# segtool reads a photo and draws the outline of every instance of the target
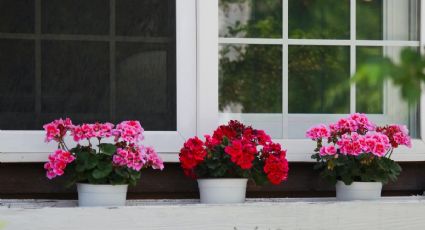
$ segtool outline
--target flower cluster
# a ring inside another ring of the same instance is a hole
[[[385,184],[389,181],[395,181],[401,171],[401,167],[394,161],[390,159],[394,149],[401,145],[410,147],[411,143],[407,128],[399,125],[390,125],[379,127],[372,122],[363,114],[355,113],[339,120],[335,123],[330,124],[329,126],[323,125],[314,126],[306,132],[306,136],[317,142],[315,152],[311,157],[317,161],[315,168],[322,170],[322,176],[334,183],[339,180],[343,181],[347,186],[355,181],[368,182],[381,182]]]
[[[56,120],[50,123],[44,125],[43,127],[46,132],[45,142],[49,142],[53,140],[58,142],[61,139],[66,135],[67,131],[71,130],[74,126],[69,118],[64,119],[66,120],[60,119]]]
[[[90,173],[83,172],[80,176],[85,177],[90,174],[92,178],[98,179],[101,184],[106,178],[116,182],[117,178],[124,177],[124,180],[135,180],[137,174],[142,168],[151,167],[155,169],[164,169],[163,162],[153,148],[144,146],[139,143],[143,138],[143,129],[139,121],[124,121],[120,123],[114,128],[114,124],[110,123],[99,123],[74,125],[70,119],[66,118],[65,120],[61,119],[56,120],[43,126],[46,131],[46,142],[54,141],[58,143],[59,149],[49,156],[49,161],[44,165],[47,172],[47,177],[50,179],[63,174],[67,164],[82,164],[78,170],[89,170]],[[75,142],[79,142],[83,140],[88,140],[88,146],[83,146],[79,143],[75,148],[69,149],[64,140],[68,132],[69,132]],[[102,139],[114,136],[114,143],[101,143]],[[98,141],[97,148],[92,146],[90,139],[95,137]],[[117,171],[112,169],[117,169],[130,170],[126,172],[118,171],[116,175],[112,175]],[[86,167],[88,164],[93,166]],[[136,181],[129,181],[132,183]],[[132,176],[127,175],[132,174]]]
[[[356,132],[353,132],[349,134],[347,133],[343,134],[336,144],[339,149],[341,154],[357,156],[363,153],[371,153],[378,157],[382,157],[387,153],[391,146],[390,146],[388,137],[386,135],[379,133],[372,133],[364,135],[361,135]],[[332,145],[330,146],[323,146],[320,150],[320,154],[323,155],[330,153],[330,155],[334,155],[336,152],[336,147]]]
[[[117,141],[120,139],[127,142],[131,143],[135,143],[136,142],[141,141],[144,139],[143,134],[144,130],[141,125],[139,121],[135,121],[134,120],[130,121],[124,121],[117,125],[116,129],[112,132],[115,137],[115,141]]]
[[[288,170],[288,163],[286,159],[286,151],[282,150],[280,145],[272,142],[270,137],[262,130],[257,130],[244,125],[237,121],[231,121],[226,125],[220,125],[214,132],[212,136],[205,134],[205,142],[197,137],[188,139],[180,151],[179,158],[183,169],[186,175],[193,177],[228,177],[230,176],[241,177],[240,172],[246,172],[265,174],[270,182],[277,185],[287,178]]]
[[[318,142],[318,151],[321,156],[332,156],[339,154],[353,156],[358,156],[361,154],[372,154],[378,157],[382,157],[400,145],[405,145],[410,147],[411,143],[406,126],[392,125],[382,127],[378,127],[374,124],[363,114],[355,113],[346,118],[341,119],[337,122],[329,125],[329,129],[326,125],[322,124],[311,128],[306,132],[306,136]],[[327,140],[327,145],[323,143],[323,140]]]
[[[140,171],[143,167],[150,166],[154,169],[158,169],[162,170],[164,167],[162,160],[158,156],[154,149],[150,147],[136,146],[133,144],[131,144],[125,148],[118,148],[116,153],[113,157],[113,163],[118,166],[123,166],[127,167],[136,171]]]
[[[384,134],[388,137],[392,147],[396,148],[400,145],[404,145],[408,147],[411,147],[411,140],[408,134],[408,130],[406,126],[402,125],[390,125],[383,127],[378,127],[376,131]]]
[[[78,141],[86,139],[96,138],[100,139],[102,138],[106,138],[111,136],[114,125],[110,123],[98,123],[98,122],[94,124],[85,124],[73,126],[71,130],[71,136],[73,136],[74,141]]]
[[[47,171],[46,176],[50,179],[54,178],[54,177],[63,175],[65,169],[67,165],[75,160],[75,158],[70,152],[59,149],[57,149],[54,153],[50,154],[48,158],[48,162],[44,164],[44,167]]]
[[[144,147],[145,153],[146,154],[142,154],[144,161],[148,165],[149,165],[154,169],[156,169],[163,170],[164,166],[162,159],[158,156],[157,152],[151,147],[146,147],[145,149]]]
[[[204,161],[204,159],[207,154],[206,148],[204,147],[204,143],[197,137],[196,137],[188,139],[184,144],[184,147],[181,149],[179,157],[181,164],[182,167],[186,174],[190,175],[189,171],[190,171],[194,168],[200,163]]]

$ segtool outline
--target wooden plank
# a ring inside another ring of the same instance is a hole
[[[425,200],[419,196],[408,199],[394,199],[375,201],[362,201],[346,202],[303,200],[266,200],[249,202],[244,204],[224,205],[209,205],[174,202],[165,202],[157,204],[142,201],[136,206],[113,208],[14,208],[0,207],[0,220],[5,226],[5,230],[10,229],[42,229],[46,230],[55,229],[100,229],[104,230],[113,229],[158,229],[165,230],[170,229],[177,230],[181,229],[188,230],[195,229],[212,230],[231,229],[246,230],[311,229],[324,229],[328,230],[339,229],[355,230],[360,229],[425,229],[425,221],[423,215],[425,208]]]

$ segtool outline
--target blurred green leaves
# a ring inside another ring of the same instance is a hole
[[[425,80],[425,76],[424,72],[425,68],[425,57],[421,56],[419,52],[410,48],[404,48],[400,54],[400,59],[398,63],[388,57],[384,57],[376,59],[363,64],[357,71],[351,80],[351,83],[356,84],[368,85],[370,87],[377,87],[386,80],[388,80],[401,89],[401,97],[411,105],[417,103],[420,98],[421,92],[421,85]]]

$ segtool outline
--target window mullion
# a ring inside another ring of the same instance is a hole
[[[289,49],[288,43],[289,35],[288,37],[289,19],[288,12],[289,4],[289,0],[283,0],[282,11],[282,40],[282,88],[282,120],[283,130],[282,134],[284,140],[289,138],[289,109],[288,110],[289,104],[289,85],[288,87],[289,79],[289,61],[288,57]]]
[[[356,70],[356,47],[355,43],[356,39],[356,0],[350,0],[350,53],[350,77],[351,77],[355,74]],[[352,113],[356,112],[356,85],[354,84],[350,84],[350,113]]]
[[[425,49],[424,51],[425,43],[425,5],[423,1],[421,1],[419,5],[420,5],[420,13],[419,11],[420,17],[420,30],[419,28],[420,34],[420,38],[419,36],[420,41],[420,45],[419,49],[421,54],[425,56]],[[420,117],[421,117],[419,121],[420,126],[419,129],[419,135],[424,141],[425,127],[425,122],[421,119],[425,113],[425,93],[423,93],[425,87],[423,83],[422,85],[422,94],[421,96],[419,109],[420,111]]]
[[[41,64],[42,57],[41,48],[41,0],[36,0],[35,3],[35,120],[36,124],[40,124],[41,114],[41,78],[42,73]]]
[[[115,0],[110,0],[110,17],[109,40],[109,48],[110,70],[110,93],[109,98],[110,96],[109,115],[111,120],[115,122],[116,116],[115,112],[116,110],[116,61],[115,63],[116,43],[115,39],[116,31],[115,25],[116,19]]]

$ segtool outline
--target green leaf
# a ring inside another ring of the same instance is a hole
[[[101,143],[103,144],[99,144],[98,146],[100,150],[100,152],[106,155],[112,156],[116,151],[117,148],[116,147],[114,144],[106,143]]]
[[[93,178],[98,179],[104,178],[106,177],[112,172],[113,168],[112,163],[110,162],[100,162],[97,167],[92,173]]]

